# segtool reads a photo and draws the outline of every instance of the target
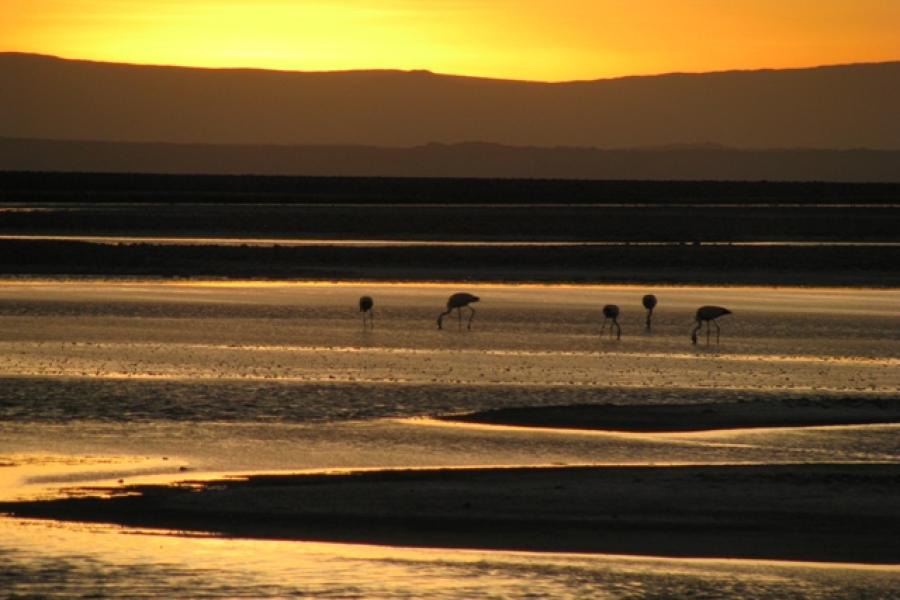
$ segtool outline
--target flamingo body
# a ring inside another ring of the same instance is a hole
[[[461,320],[462,322],[461,312],[462,308],[469,308],[470,314],[467,324],[467,328],[471,330],[471,324],[475,314],[475,311],[471,304],[479,301],[480,298],[469,293],[461,292],[453,294],[449,297],[446,304],[447,310],[440,314],[437,320],[438,329],[442,329],[442,323],[443,317],[449,314],[455,309],[459,318],[459,327],[461,330]]]
[[[646,331],[650,332],[651,328],[651,323],[652,315],[653,311],[657,304],[657,299],[655,295],[651,294],[648,294],[642,297],[642,303],[644,307],[647,311],[646,324]]]
[[[362,314],[363,320],[363,327],[366,328],[368,320],[368,325],[374,328],[374,316],[373,311],[374,302],[372,296],[362,296],[359,300],[359,309]]]
[[[601,336],[603,333],[607,324],[611,322],[610,329],[610,335],[612,335],[613,326],[615,326],[617,333],[617,339],[621,339],[621,328],[617,321],[620,311],[619,306],[610,304],[604,306],[602,310],[604,317],[605,317],[603,325],[601,329]]]
[[[707,305],[708,306],[702,306],[697,310],[695,318],[696,325],[691,336],[693,345],[697,343],[697,334],[702,327],[703,322],[707,322],[707,345],[709,344],[710,334],[710,324],[715,325],[717,330],[717,343],[719,343],[720,333],[720,327],[716,321],[718,318],[732,314],[730,310],[723,307]]]

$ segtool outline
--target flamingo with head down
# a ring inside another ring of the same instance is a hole
[[[460,292],[450,296],[447,302],[447,310],[440,314],[437,320],[438,329],[442,329],[442,321],[445,316],[451,313],[454,309],[457,310],[459,321],[459,328],[461,329],[462,318],[461,313],[462,308],[468,308],[470,312],[469,318],[467,324],[467,329],[471,329],[471,325],[476,311],[471,306],[472,303],[478,302],[481,298],[468,293]]]
[[[716,326],[717,334],[717,344],[719,343],[720,333],[720,328],[717,322],[718,318],[732,314],[731,310],[717,306],[702,306],[697,310],[695,318],[696,326],[693,330],[691,336],[692,342],[695,346],[697,343],[697,335],[701,328],[704,321],[707,325],[707,345],[709,344],[710,336],[710,322]]]

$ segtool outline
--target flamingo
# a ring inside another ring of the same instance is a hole
[[[644,308],[647,309],[646,326],[646,331],[649,332],[651,331],[651,323],[652,315],[653,311],[657,304],[657,298],[653,294],[648,294],[642,297],[642,301]]]
[[[717,306],[702,306],[697,310],[695,318],[696,322],[696,326],[693,330],[691,336],[692,342],[695,346],[697,343],[697,333],[701,330],[704,320],[707,324],[707,345],[709,344],[710,332],[710,323],[715,324],[717,331],[717,345],[719,342],[720,332],[720,328],[716,320],[721,317],[732,314],[731,310]]]
[[[450,296],[447,302],[447,310],[439,315],[437,321],[438,329],[442,329],[442,321],[443,317],[449,314],[456,308],[459,319],[459,327],[461,330],[461,308],[466,307],[471,311],[467,325],[467,329],[471,329],[471,324],[475,314],[475,310],[469,304],[480,301],[479,297],[473,295],[468,293],[460,292]]]
[[[359,309],[362,314],[364,330],[367,325],[367,314],[370,327],[374,329],[374,315],[373,310],[374,302],[371,296],[362,296],[359,300]]]
[[[618,323],[617,319],[620,313],[619,306],[610,304],[603,307],[602,311],[605,318],[601,331],[601,337],[609,320],[613,323],[610,326],[610,335],[612,335],[612,325],[615,325],[617,332],[617,340],[621,339],[621,328]]]

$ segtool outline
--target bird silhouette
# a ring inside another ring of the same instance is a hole
[[[471,329],[471,324],[475,314],[475,310],[470,305],[471,303],[478,302],[480,298],[471,294],[460,292],[450,296],[447,302],[447,310],[440,314],[437,320],[438,329],[442,329],[442,319],[456,308],[459,320],[459,326],[460,330],[462,321],[461,312],[462,308],[466,307],[471,311],[466,328]]]
[[[647,311],[646,322],[646,331],[649,332],[651,331],[651,323],[652,315],[653,311],[657,304],[657,298],[653,294],[648,294],[642,297],[642,303],[644,307]]]
[[[618,306],[610,304],[603,307],[602,311],[605,318],[601,331],[601,337],[605,330],[607,323],[611,321],[610,330],[610,336],[612,336],[612,326],[615,325],[617,332],[617,340],[621,339],[621,328],[617,321],[620,311]]]
[[[370,327],[374,329],[374,315],[373,310],[374,302],[372,296],[362,296],[359,300],[359,309],[362,314],[364,330],[367,326],[367,320]]]
[[[697,310],[695,318],[696,322],[696,326],[693,330],[691,336],[692,342],[695,346],[697,343],[697,333],[701,330],[704,320],[707,324],[707,345],[709,344],[710,334],[710,323],[715,324],[717,331],[717,344],[719,343],[720,333],[720,328],[716,320],[721,317],[732,314],[731,310],[717,306],[702,306]]]

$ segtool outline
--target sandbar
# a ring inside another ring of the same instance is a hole
[[[588,404],[530,407],[511,407],[440,417],[444,420],[471,423],[514,426],[637,432],[668,432],[728,429],[857,425],[900,422],[900,403],[894,398],[852,397],[795,398],[778,398],[729,403],[660,404],[648,405]]]
[[[224,536],[436,547],[817,561],[900,564],[900,464],[791,464],[749,466],[500,468],[405,470],[306,475],[253,475],[240,478],[173,485],[122,486],[113,490],[110,498],[73,497],[68,499],[0,504],[0,512],[18,516],[212,533]]]

